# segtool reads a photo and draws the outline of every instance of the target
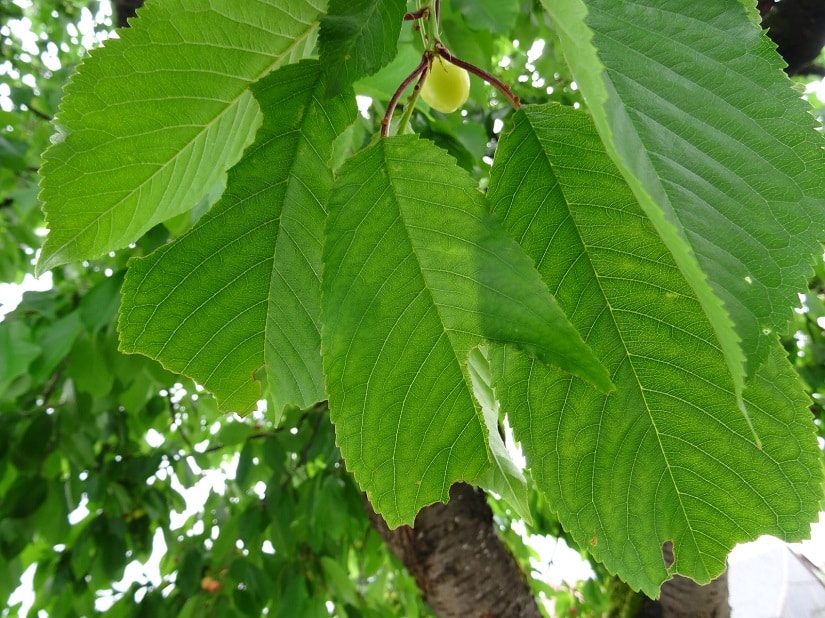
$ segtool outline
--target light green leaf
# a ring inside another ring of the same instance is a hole
[[[355,93],[387,101],[391,98],[395,91],[412,70],[421,61],[421,53],[411,42],[399,46],[398,53],[392,61],[375,74],[359,80],[354,84]]]
[[[476,480],[482,488],[496,493],[507,501],[517,514],[529,524],[533,523],[528,500],[528,492],[525,477],[508,452],[499,432],[500,406],[494,391],[486,346],[479,346],[471,350],[468,356],[468,370],[473,386],[473,393],[480,406],[482,416],[487,432],[491,463],[486,471]]]
[[[318,61],[306,61],[280,69],[252,87],[265,113],[264,124],[246,157],[230,171],[225,196],[188,234],[143,259],[132,261],[123,288],[123,303],[119,325],[122,351],[138,352],[159,360],[168,368],[191,377],[217,396],[221,409],[245,413],[253,409],[263,393],[252,375],[264,365],[277,415],[288,402],[304,408],[324,398],[319,331],[321,248],[326,202],[333,176],[327,165],[334,140],[356,116],[353,96],[325,99]]]
[[[357,602],[355,586],[345,567],[328,556],[322,556],[320,559],[321,566],[329,582],[329,586],[336,594],[336,596],[348,603],[355,605]]]
[[[242,422],[227,420],[227,422],[223,423],[217,435],[217,441],[224,446],[232,446],[240,444],[246,441],[256,431],[252,425]]]
[[[496,36],[491,30],[472,30],[467,27],[466,22],[457,16],[447,17],[448,11],[443,11],[441,30],[451,53],[488,71],[492,70],[492,56],[497,53]],[[483,80],[477,79],[470,79],[470,95],[473,101],[485,108],[490,105],[490,95],[489,88]]]
[[[492,347],[491,358],[496,392],[530,463],[534,479],[574,539],[634,587],[653,597],[671,573],[682,573],[704,584],[723,571],[728,551],[737,543],[768,533],[791,541],[806,537],[817,515],[822,476],[819,452],[804,391],[777,341],[743,395],[763,445],[762,451],[754,445],[749,427],[737,408],[737,396],[713,328],[684,276],[606,153],[587,115],[557,106],[528,106],[515,115],[515,126],[500,141],[491,180],[490,199],[506,226],[537,263],[542,276],[571,320],[609,369],[617,391],[606,398],[575,378],[544,367],[511,348]],[[673,542],[677,561],[668,571],[660,549],[667,540]]]
[[[330,0],[329,13],[321,18],[320,45],[320,60],[328,85],[327,95],[337,95],[361,78],[373,74],[393,60],[397,53],[399,36],[406,7],[406,0]]]
[[[473,480],[489,467],[485,425],[479,415],[466,365],[469,351],[484,340],[514,342],[532,355],[590,379],[604,391],[612,388],[605,372],[560,311],[527,258],[491,216],[473,180],[443,151],[413,135],[384,139],[351,159],[339,173],[330,201],[324,256],[322,347],[331,418],[335,424],[338,442],[348,467],[390,526],[411,522],[420,507],[447,498],[450,485],[457,480]]]
[[[252,139],[260,120],[260,110],[247,86],[279,65],[312,50],[322,0],[257,0],[254,11],[244,3],[233,0],[170,0],[148,3],[132,28],[120,30],[120,38],[108,41],[104,49],[93,51],[70,83],[55,123],[57,131],[53,146],[44,154],[42,196],[50,230],[38,264],[39,272],[70,261],[94,257],[132,242],[154,225],[192,208],[239,156]]]
[[[79,391],[87,393],[95,397],[103,397],[111,391],[114,378],[111,368],[109,349],[105,341],[105,335],[101,333],[93,334],[82,332],[76,339],[72,350],[68,358],[69,365],[68,374],[74,382],[75,388]]]
[[[73,345],[75,340],[82,328],[80,311],[74,311],[50,323],[43,333],[39,342],[43,353],[31,366],[29,371],[35,382],[45,381],[54,370],[64,359]]]
[[[813,253],[821,251],[819,242],[825,235],[825,199],[823,155],[812,117],[781,70],[781,61],[744,6],[739,11],[724,3],[684,0],[617,2],[610,0],[542,0],[559,31],[573,74],[587,101],[604,144],[692,288],[715,331],[738,395],[742,393],[746,380],[768,356],[776,331],[785,331],[799,290],[804,288]]]
[[[41,353],[41,348],[34,343],[31,331],[27,325],[17,319],[0,322],[0,399],[2,398],[12,381],[27,373],[29,366]]]
[[[509,32],[513,27],[521,9],[521,0],[452,0],[453,8],[461,13],[469,27],[484,32],[492,32],[502,34]]]

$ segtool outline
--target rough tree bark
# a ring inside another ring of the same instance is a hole
[[[806,74],[825,75],[825,67],[813,64],[825,44],[825,3],[821,0],[783,0],[777,4],[776,0],[760,0],[759,5],[763,27],[768,29],[768,34],[778,46],[778,50],[788,65],[786,71],[789,75]]]
[[[456,484],[451,490],[449,504],[436,504],[421,510],[412,527],[404,526],[392,531],[365,499],[364,504],[371,521],[386,543],[414,577],[425,600],[439,618],[538,618],[541,614],[519,567],[498,536],[493,525],[492,512],[486,502],[484,493],[465,484]],[[624,618],[729,618],[728,578],[726,573],[703,587],[688,578],[677,576],[663,585],[659,600],[652,600],[639,593],[631,593],[623,582],[616,581],[613,616]],[[672,561],[672,547],[666,546],[663,550],[665,561]]]
[[[145,0],[112,0],[112,4],[114,9],[115,26],[118,28],[128,27],[128,19],[136,16],[136,10],[142,6]]]
[[[662,618],[729,618],[730,612],[727,570],[721,576],[704,586],[700,586],[688,578],[677,576],[663,585],[660,599],[656,601],[647,600],[646,605],[659,606]]]
[[[662,586],[660,598],[655,601],[645,597],[641,604],[640,611],[636,614],[637,618],[730,618],[728,580],[728,573],[726,571],[707,585],[701,586],[688,578],[677,576],[667,582]],[[673,563],[672,545],[666,544],[662,551],[666,562]]]
[[[424,599],[439,618],[540,618],[541,614],[534,598],[517,564],[498,536],[493,523],[493,515],[483,492],[465,484],[456,484],[451,489],[448,504],[437,503],[422,510],[416,518],[413,527],[403,526],[391,531],[365,500],[365,507],[373,524],[387,544],[414,577]]]

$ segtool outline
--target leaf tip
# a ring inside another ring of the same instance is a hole
[[[39,277],[53,268],[68,263],[68,260],[58,251],[51,250],[51,244],[48,237],[42,248],[35,267],[35,276]]]

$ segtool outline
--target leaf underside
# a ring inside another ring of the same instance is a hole
[[[516,115],[514,128],[501,139],[491,182],[490,199],[503,222],[537,264],[543,278],[576,327],[608,367],[617,390],[606,398],[575,378],[544,366],[508,347],[495,346],[490,352],[495,386],[518,439],[522,441],[535,480],[573,538],[634,587],[653,597],[671,573],[680,573],[704,584],[724,570],[727,554],[736,543],[769,533],[792,541],[806,537],[818,511],[821,477],[820,456],[804,392],[777,339],[745,393],[745,400],[764,447],[760,452],[754,444],[749,428],[737,408],[737,398],[713,330],[690,286],[606,153],[587,115],[556,106],[528,106]],[[672,540],[677,560],[669,571],[664,565],[661,547]]]
[[[604,390],[612,388],[605,372],[567,321],[521,250],[498,226],[472,179],[445,152],[413,135],[384,139],[349,160],[337,178],[330,202],[324,256],[322,345],[330,413],[346,465],[390,526],[411,522],[419,508],[445,498],[452,482],[475,479],[490,468],[485,424],[473,395],[473,384],[467,369],[467,353],[485,340],[513,342],[545,362],[553,362],[587,377]]]
[[[319,329],[321,248],[326,202],[333,179],[328,164],[334,139],[354,120],[355,108],[351,95],[324,99],[325,87],[317,61],[306,61],[277,70],[252,88],[264,112],[264,124],[243,160],[230,171],[224,196],[189,233],[143,259],[132,261],[125,281],[119,327],[122,351],[150,355],[171,369],[194,379],[216,395],[221,409],[246,414],[261,397],[261,387],[252,375],[264,364],[276,415],[289,403],[305,407],[324,398]]]
[[[519,0],[453,0],[454,9],[461,13],[464,20],[470,28],[484,32],[488,31],[503,34],[510,32],[521,10]]]
[[[539,486],[574,539],[635,588],[655,597],[662,582],[677,572],[703,583],[721,573],[732,545],[769,533],[791,541],[807,536],[821,498],[822,468],[805,395],[778,341],[825,233],[825,163],[813,119],[784,76],[770,42],[754,23],[754,9],[688,0],[543,0],[595,122],[570,109],[525,105],[499,143],[488,198],[444,152],[413,136],[384,139],[350,159],[332,183],[331,146],[356,116],[350,84],[395,58],[405,1],[331,0],[327,17],[321,0],[180,0],[167,0],[143,8],[139,24],[91,55],[73,79],[57,118],[54,145],[44,154],[42,193],[50,231],[38,264],[38,271],[126,246],[155,225],[192,208],[232,165],[224,197],[188,234],[129,265],[119,323],[122,351],[149,355],[214,392],[221,408],[243,414],[256,407],[264,375],[277,415],[289,404],[306,407],[328,396],[339,445],[348,468],[391,527],[411,522],[420,508],[446,497],[453,482],[470,481],[504,495],[528,519],[524,480],[498,437],[498,413],[507,413]],[[471,26],[495,28],[517,16],[508,2],[455,3]],[[320,61],[295,62],[312,52],[320,20]],[[667,569],[660,549],[672,541],[677,561]],[[762,442],[755,446],[745,408]]]
[[[321,20],[320,37],[320,62],[328,83],[327,95],[334,95],[349,87],[358,79],[373,74],[393,60],[397,53],[397,44],[406,7],[406,0],[331,0],[328,12]]]
[[[825,196],[823,155],[813,117],[781,71],[781,62],[769,41],[743,6],[739,12],[724,3],[683,0],[616,2],[609,0],[542,1],[556,22],[575,77],[589,105],[605,145],[696,294],[715,331],[738,396],[774,346],[775,332],[785,332],[797,291],[804,288],[813,255],[821,251],[820,241],[825,235]]]
[[[256,0],[254,9],[233,0],[171,0],[148,4],[140,13],[140,27],[120,30],[118,39],[108,41],[103,49],[93,51],[66,88],[66,96],[55,122],[57,134],[44,156],[41,197],[50,230],[37,266],[40,272],[64,263],[95,257],[133,242],[154,225],[192,208],[240,157],[260,122],[260,112],[248,86],[285,61],[292,61],[311,51],[324,1],[316,0],[274,0]]]

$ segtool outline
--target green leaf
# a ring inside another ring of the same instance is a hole
[[[37,383],[45,380],[64,359],[73,345],[82,328],[80,311],[74,311],[48,325],[39,342],[43,352],[41,356],[32,363],[30,371]]]
[[[393,60],[397,52],[397,44],[406,7],[406,0],[330,0],[328,14],[321,18],[320,42],[320,62],[327,80],[327,96],[338,95],[359,79],[373,74]]]
[[[484,32],[492,32],[504,34],[510,31],[513,27],[521,9],[522,2],[518,0],[453,0],[452,4],[456,10],[460,12],[469,27]]]
[[[0,137],[0,163],[4,168],[18,172],[26,168],[26,163],[25,156],[28,150],[28,144],[16,139],[4,137]]]
[[[22,435],[18,437],[11,451],[11,461],[19,471],[31,474],[36,474],[48,455],[55,447],[55,432],[57,421],[54,415],[41,412],[32,418]]]
[[[0,553],[5,559],[3,562],[11,560],[20,554],[26,546],[30,537],[26,536],[30,531],[29,522],[25,520],[9,518],[3,512],[3,517],[0,517]],[[0,511],[6,511],[4,505],[10,496],[3,496],[4,503],[0,504]]]
[[[387,101],[391,98],[397,88],[421,59],[421,52],[411,44],[399,45],[398,53],[392,61],[376,73],[359,80],[353,85],[356,93]]]
[[[515,126],[500,141],[491,181],[490,199],[506,226],[535,260],[547,285],[576,326],[609,369],[617,390],[607,398],[576,379],[545,367],[510,348],[492,347],[491,361],[497,393],[529,460],[534,478],[572,538],[635,588],[655,597],[662,582],[675,572],[705,583],[723,571],[728,551],[737,543],[768,533],[793,541],[805,537],[817,516],[822,471],[806,396],[777,342],[743,395],[763,445],[762,451],[753,444],[749,427],[737,409],[737,396],[713,329],[685,277],[604,150],[599,137],[586,115],[559,106],[526,106],[515,117]],[[667,540],[673,542],[677,562],[666,570],[661,547]]]
[[[468,351],[485,340],[515,343],[544,362],[551,362],[587,378],[604,391],[612,388],[606,372],[562,314],[521,249],[500,229],[472,179],[446,153],[414,135],[384,139],[355,156],[339,172],[330,202],[324,257],[322,348],[331,416],[344,459],[377,511],[382,513],[390,526],[411,522],[419,508],[447,497],[449,486],[457,480],[473,480],[488,467],[485,425],[474,401],[472,383],[466,367]]]
[[[252,139],[260,120],[260,110],[247,86],[282,64],[311,51],[323,2],[319,0],[290,0],[285,8],[282,0],[261,0],[254,11],[234,0],[172,0],[148,4],[133,27],[119,31],[120,39],[109,40],[104,49],[93,51],[69,84],[56,123],[55,144],[44,153],[42,196],[50,231],[38,263],[39,272],[70,261],[94,257],[134,241],[154,225],[192,208],[239,156]]]
[[[230,171],[225,196],[189,233],[143,259],[132,261],[124,283],[119,330],[123,352],[138,352],[159,360],[165,367],[193,378],[217,396],[221,409],[245,413],[254,408],[262,390],[252,375],[264,364],[277,415],[288,402],[304,408],[324,398],[319,335],[321,247],[326,202],[333,178],[327,164],[334,140],[354,118],[356,112],[352,96],[323,100],[324,87],[317,61],[307,61],[278,70],[252,88],[267,114],[255,143],[243,161]]]
[[[30,517],[46,500],[49,490],[49,485],[46,480],[38,476],[18,476],[0,500],[0,520],[7,518],[24,519]]]
[[[0,400],[13,380],[25,374],[28,370],[29,366],[41,353],[41,348],[33,343],[31,332],[27,325],[17,319],[0,322]]]
[[[246,423],[237,421],[228,420],[222,425],[217,437],[217,441],[224,446],[232,446],[240,444],[246,441],[255,431],[253,427]]]
[[[305,580],[299,577],[293,577],[287,584],[283,593],[278,602],[278,610],[275,614],[275,618],[291,618],[295,616],[303,616],[308,602],[308,595]]]
[[[68,375],[73,379],[76,389],[96,397],[103,397],[110,392],[114,380],[114,376],[111,370],[110,359],[104,335],[93,335],[83,332],[77,338],[68,358],[69,362]]]
[[[556,24],[572,71],[590,107],[604,144],[700,301],[722,347],[737,395],[741,396],[746,381],[767,358],[777,332],[785,332],[798,291],[804,288],[813,253],[821,252],[820,241],[825,235],[823,155],[814,120],[781,70],[782,63],[765,35],[754,23],[752,10],[715,2],[696,3],[689,0],[614,2],[610,0],[541,0]]]
[[[91,332],[97,331],[112,323],[117,312],[120,301],[119,291],[123,281],[123,270],[112,276],[102,280],[84,295],[80,303],[80,315],[83,322]]]
[[[519,516],[529,524],[533,523],[528,501],[527,483],[522,472],[511,458],[499,432],[499,404],[494,391],[488,357],[488,352],[485,346],[480,346],[470,351],[468,359],[468,371],[472,381],[474,395],[480,406],[487,432],[490,451],[491,464],[486,472],[480,476],[477,482],[483,488],[496,493],[506,500]]]
[[[460,58],[488,71],[492,69],[492,55],[497,52],[495,36],[491,30],[478,31],[469,29],[463,20],[457,17],[449,18],[446,10],[441,23],[441,29],[451,52]],[[490,103],[490,90],[486,83],[479,79],[471,79],[470,86],[470,96],[481,108],[487,108]]]
[[[357,604],[356,591],[355,586],[350,577],[345,567],[328,556],[322,556],[320,559],[321,566],[332,590],[335,594],[334,598],[339,599],[353,605]]]
[[[195,593],[202,574],[203,561],[203,555],[199,547],[189,547],[184,554],[180,562],[177,573],[176,586],[184,596],[189,596]]]

